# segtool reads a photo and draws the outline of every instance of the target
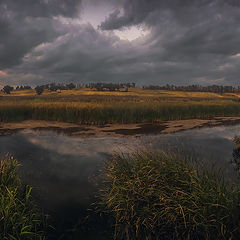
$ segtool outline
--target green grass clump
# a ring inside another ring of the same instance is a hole
[[[236,136],[236,134],[232,140],[237,146],[240,145],[240,136]]]
[[[101,196],[101,204],[105,209],[115,220],[114,224],[115,228],[114,239],[126,239],[130,240],[139,239],[149,240],[158,239],[178,239],[201,240],[212,239],[217,240],[226,239],[230,240],[239,239],[240,233],[240,202],[239,187],[232,184],[227,184],[219,174],[205,170],[203,166],[199,167],[190,159],[183,158],[177,154],[169,154],[162,151],[158,152],[143,152],[130,155],[117,155],[110,161],[106,162],[104,174],[105,184]]]
[[[7,157],[0,160],[0,239],[9,240],[32,239],[41,240],[45,239],[43,230],[45,225],[42,214],[38,210],[33,202],[31,198],[31,187],[27,187],[26,186],[24,190],[21,185],[20,179],[17,172],[18,162],[11,157]]]

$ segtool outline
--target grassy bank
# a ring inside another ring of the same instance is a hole
[[[239,187],[225,182],[217,173],[208,171],[202,166],[198,166],[189,159],[185,159],[175,154],[168,154],[164,152],[143,152],[127,156],[117,155],[113,160],[106,163],[105,176],[105,187],[102,191],[101,200],[102,205],[105,209],[115,220],[114,224],[115,228],[114,239],[141,239],[145,240],[150,239],[187,239],[191,240],[196,239],[201,240],[214,239],[238,239],[240,232],[240,200]]]
[[[46,239],[43,231],[44,227],[44,220],[42,215],[38,210],[33,202],[31,198],[31,187],[27,187],[23,188],[21,185],[20,179],[17,172],[18,162],[12,158],[6,158],[4,159],[0,159],[0,239],[12,240],[29,239],[41,240]]]

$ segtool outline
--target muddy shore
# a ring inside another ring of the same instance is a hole
[[[0,123],[0,136],[15,134],[22,131],[51,131],[64,134],[71,136],[94,137],[117,136],[139,136],[143,134],[155,134],[172,133],[187,130],[198,128],[209,127],[214,127],[224,125],[231,125],[240,124],[240,117],[216,117],[211,119],[197,119],[181,120],[167,121],[158,123],[124,124],[109,124],[96,126],[88,125],[81,125],[73,123],[58,122],[31,120],[20,122]]]

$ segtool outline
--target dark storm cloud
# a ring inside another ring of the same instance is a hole
[[[123,29],[136,24],[143,24],[151,29],[151,35],[148,39],[148,45],[152,52],[149,57],[158,67],[159,71],[156,72],[160,79],[165,78],[167,82],[181,83],[194,82],[204,79],[210,84],[216,80],[222,79],[225,84],[238,84],[238,78],[240,71],[235,64],[226,64],[231,56],[238,54],[240,50],[239,44],[240,40],[240,16],[239,1],[229,1],[217,0],[213,1],[199,0],[179,0],[167,1],[139,0],[133,1],[125,0],[122,9],[117,9],[108,16],[105,21],[101,23],[100,28],[106,30]],[[168,68],[165,63],[171,63],[172,71],[167,74]],[[161,66],[166,66],[165,72]],[[185,68],[181,67],[184,62]],[[225,68],[222,66],[229,66]]]
[[[200,23],[199,15],[202,15],[202,19],[204,18],[205,14],[211,12],[215,14],[229,7],[240,7],[240,2],[233,0],[216,0],[212,1],[206,0],[174,0],[168,1],[146,0],[137,0],[133,1],[129,0],[123,0],[122,8],[118,8],[114,11],[101,23],[100,27],[105,30],[111,30],[138,24],[149,22],[151,26],[155,20],[159,19],[156,16],[151,23],[148,18],[151,18],[152,14],[156,13],[155,15],[161,16],[164,12],[169,11],[173,15],[180,21],[185,21],[185,23],[191,24],[194,22]],[[156,20],[155,25],[160,23]],[[120,9],[124,12],[121,13]],[[195,14],[197,11],[197,17]],[[231,15],[228,16],[231,17]]]
[[[152,37],[149,41],[152,47],[161,47],[165,49],[168,55],[175,53],[176,57],[184,57],[180,55],[181,51],[186,58],[194,54],[209,53],[226,54],[226,55],[238,53],[239,49],[240,27],[239,28],[240,18],[239,2],[231,0],[227,1],[187,0],[158,1],[154,0],[139,0],[133,1],[125,0],[123,7],[123,14],[120,13],[120,9],[117,9],[108,16],[105,21],[101,23],[100,27],[105,30],[119,29],[133,25],[140,24],[144,24],[152,29]]]
[[[73,17],[77,15],[80,7],[81,0],[19,0],[1,0],[0,4],[2,8],[6,11],[11,11],[18,16],[22,16],[24,17],[28,16],[35,17],[45,17],[61,15],[68,17]]]
[[[44,69],[49,68],[49,71],[56,73],[79,73],[90,72],[94,69],[96,70],[104,66],[105,61],[107,61],[108,57],[112,55],[112,45],[116,39],[113,37],[108,37],[101,34],[97,31],[89,24],[83,24],[76,29],[74,28],[68,31],[68,34],[61,37],[51,44],[38,48],[32,53],[32,57],[30,57],[30,61],[35,64],[35,68],[40,69]]]
[[[237,85],[240,72],[240,1],[228,0],[160,0],[105,0],[101,1],[93,0],[82,0],[94,12],[94,6],[109,5],[113,12],[105,13],[106,19],[100,24],[99,29],[95,29],[91,24],[81,22],[78,16],[85,11],[80,6],[81,1],[73,0],[24,0],[20,1],[14,0],[0,0],[0,69],[8,68],[11,76],[2,76],[6,81],[15,82],[17,78],[24,82],[31,83],[36,85],[41,82],[64,82],[68,81],[83,82],[99,81],[112,82],[122,82],[127,81],[142,84],[230,84]],[[141,26],[148,31],[147,35],[132,42],[122,40],[115,35],[115,30],[125,30],[132,26]],[[94,14],[88,15],[94,17]]]
[[[54,27],[54,21],[53,17],[61,15],[66,16],[73,16],[78,13],[80,1],[78,0],[70,0],[66,1],[60,0],[20,0],[22,1],[14,0],[2,0],[0,3],[0,68],[9,67],[19,64],[22,60],[23,56],[29,52],[33,48],[42,43],[51,41],[63,33],[55,28]]]
[[[209,4],[209,1],[205,0],[177,0],[167,1],[145,0],[137,0],[133,1],[129,0],[124,0],[122,8],[123,12],[122,15],[120,9],[117,9],[108,16],[105,21],[101,23],[100,27],[105,30],[109,30],[118,29],[124,27],[141,23],[145,21],[149,15],[157,11],[164,11],[169,10],[174,12],[179,10],[183,8],[188,8],[193,6],[198,7],[207,3]]]
[[[128,72],[126,67],[129,63],[132,64],[132,61],[136,61],[138,50],[130,44],[119,40],[119,38],[112,34],[104,34],[95,29],[89,24],[83,24],[76,27],[72,26],[68,29],[68,33],[58,38],[51,43],[37,47],[24,61],[21,68],[33,72],[37,75],[44,72],[51,72],[60,81],[77,81],[81,80],[92,81],[123,81],[121,72]],[[119,77],[115,76],[119,73]]]

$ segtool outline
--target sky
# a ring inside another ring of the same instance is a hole
[[[53,82],[60,83],[117,82],[115,83],[134,82],[139,86],[146,85],[163,85],[167,84],[184,85],[198,84],[203,85],[240,85],[240,0],[111,0],[0,0],[0,85],[30,85],[34,86]]]

